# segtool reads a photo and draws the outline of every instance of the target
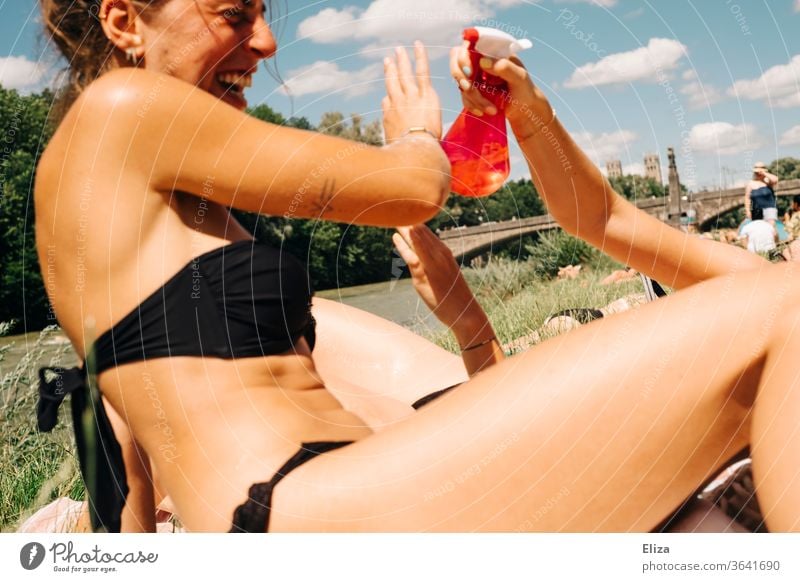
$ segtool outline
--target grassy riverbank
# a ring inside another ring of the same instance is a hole
[[[52,433],[42,435],[36,431],[37,369],[45,365],[74,365],[75,357],[64,337],[57,328],[49,328],[41,333],[0,339],[0,393],[2,397],[0,413],[3,425],[0,457],[0,531],[14,531],[20,522],[37,509],[58,497],[68,496],[78,500],[84,494],[74,453],[68,406],[62,406],[60,423]],[[540,263],[496,260],[483,269],[465,269],[465,275],[495,325],[499,338],[505,342],[528,335],[537,330],[548,316],[562,309],[573,307],[600,307],[629,294],[642,292],[638,279],[606,286],[599,282],[615,267],[608,261],[596,262],[596,269],[585,269],[575,280],[548,279],[535,265]],[[447,332],[432,334],[431,340],[455,352],[456,346]]]

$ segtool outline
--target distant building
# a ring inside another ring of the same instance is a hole
[[[644,156],[645,173],[645,177],[652,179],[659,184],[663,184],[660,161],[660,157],[656,154],[648,154]]]
[[[618,178],[622,177],[622,165],[620,160],[612,160],[606,162],[607,178]]]

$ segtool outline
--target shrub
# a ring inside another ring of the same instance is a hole
[[[535,245],[526,245],[525,249],[529,254],[528,262],[533,264],[535,272],[541,277],[552,278],[556,276],[559,269],[568,265],[577,265],[581,264],[599,270],[611,269],[618,266],[613,260],[587,243],[570,235],[559,229],[542,233]]]

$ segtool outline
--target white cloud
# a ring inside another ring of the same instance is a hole
[[[659,82],[665,77],[666,73],[676,68],[681,58],[686,55],[687,49],[682,43],[672,39],[652,38],[646,47],[641,47],[631,51],[612,54],[607,56],[596,62],[589,63],[577,68],[563,86],[570,88],[579,88],[620,83],[629,83],[634,81]]]
[[[794,7],[794,11],[796,12],[800,12],[800,0],[795,0]]]
[[[36,85],[42,81],[47,71],[46,67],[37,62],[29,61],[25,56],[10,56],[8,57],[0,57],[0,84],[7,89],[21,89],[30,87]]]
[[[780,139],[780,145],[785,146],[796,145],[800,145],[800,125],[796,125],[783,133]]]
[[[700,109],[707,108],[718,102],[722,99],[722,95],[718,89],[710,84],[704,84],[699,81],[696,71],[691,68],[682,74],[682,78],[688,82],[680,89],[680,93],[688,97],[688,104],[690,109]]]
[[[596,134],[586,131],[573,134],[573,137],[578,144],[594,162],[599,168],[605,168],[605,163],[610,160],[615,160],[629,157],[625,154],[629,146],[638,139],[637,133],[629,130],[620,130],[613,132]]]
[[[310,37],[317,43],[332,43],[347,38],[355,20],[357,9],[353,7],[347,7],[342,10],[338,10],[334,8],[325,8],[315,15],[308,18],[300,23],[297,30],[298,38]]]
[[[756,79],[744,80],[739,80],[727,91],[730,95],[749,100],[764,100],[773,107],[786,108],[800,106],[800,55],[795,55],[787,64],[773,66]]]
[[[763,145],[763,141],[752,124],[744,124],[736,125],[726,122],[709,122],[693,126],[689,135],[689,145],[693,150],[703,153],[717,153],[721,155],[731,155],[755,149]]]
[[[368,93],[377,85],[383,84],[383,70],[381,65],[373,64],[356,71],[349,71],[341,70],[336,63],[327,61],[318,61],[313,64],[290,71],[283,88],[284,93],[288,92],[295,96],[299,96],[316,93],[328,93],[341,92],[348,96],[354,96]]]
[[[420,39],[428,45],[450,47],[456,43],[465,24],[475,24],[499,28],[517,37],[525,36],[529,33],[516,24],[492,19],[496,9],[510,7],[524,3],[531,4],[530,0],[438,0],[434,2],[427,0],[374,0],[364,9],[352,5],[341,9],[327,8],[301,22],[298,27],[297,35],[301,38],[309,38],[316,43],[333,43],[346,41],[377,42],[383,47],[390,47],[400,43],[405,44],[411,39]]]

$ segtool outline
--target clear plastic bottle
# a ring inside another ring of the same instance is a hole
[[[469,51],[472,71],[471,80],[474,85],[497,109],[497,114],[478,117],[466,109],[462,111],[442,141],[442,146],[451,163],[452,171],[451,190],[459,195],[474,197],[488,196],[500,189],[509,176],[510,168],[505,112],[507,97],[507,84],[501,79],[480,69],[479,62],[482,57],[505,58],[531,46],[528,40],[518,40],[502,31],[481,27],[464,29],[463,38],[469,42]]]

